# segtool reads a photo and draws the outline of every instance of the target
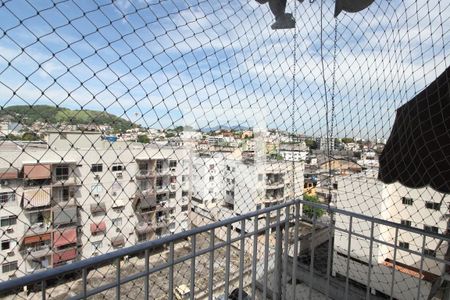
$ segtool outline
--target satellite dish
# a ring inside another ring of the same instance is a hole
[[[375,1],[373,0],[336,0],[335,11],[334,17],[335,16],[336,17],[343,11],[345,11],[351,13],[359,12],[359,11],[363,10],[369,6]]]

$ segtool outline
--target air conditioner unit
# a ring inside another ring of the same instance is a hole
[[[13,233],[14,231],[15,230],[11,227],[10,227],[6,229],[7,233]]]
[[[172,167],[170,170],[173,172],[177,171],[176,170],[176,167]]]
[[[92,256],[96,256],[100,253],[97,252],[94,252],[93,251]]]
[[[11,257],[15,255],[16,254],[12,251],[8,252],[7,255]]]
[[[4,186],[8,186],[9,182],[6,180],[2,180],[1,179],[0,184]]]
[[[117,172],[116,175],[117,178],[122,178],[123,177],[123,173],[121,172]]]
[[[112,192],[112,196],[117,196],[117,192]]]
[[[94,176],[94,180],[100,180],[100,176],[98,174]]]

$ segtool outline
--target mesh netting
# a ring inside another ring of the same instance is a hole
[[[267,4],[242,0],[218,1],[146,1],[142,0],[94,1],[0,1],[0,204],[0,278],[1,282],[100,255],[299,198],[443,235],[447,234],[447,197],[426,184],[411,189],[394,180],[388,184],[378,180],[378,159],[393,128],[396,110],[433,82],[449,66],[450,4],[439,0],[377,1],[358,13],[343,12],[334,19],[334,1],[288,1],[286,10],[296,21],[293,29],[271,30],[275,18]],[[386,258],[440,277],[442,266],[431,258],[446,258],[447,243],[435,238],[421,238],[411,233],[357,221],[303,204],[301,212],[304,229],[314,221],[329,229],[330,225],[373,236],[411,251],[396,251],[375,242],[376,253],[369,241],[353,237],[348,245],[348,234],[334,234],[332,271],[359,283],[368,273],[354,264],[348,274],[348,256],[369,266],[371,253],[380,264],[389,264]],[[82,288],[77,276],[70,274],[48,285],[47,296],[64,298],[78,294]],[[219,286],[224,267],[239,270],[238,241],[231,246],[231,264],[220,251],[215,253],[214,268],[219,274],[214,284]],[[192,251],[192,241],[186,240],[155,251],[150,258],[152,266],[169,259],[168,248],[175,247],[175,256]],[[89,285],[92,289],[113,278],[114,266],[106,265],[89,272]],[[167,274],[156,273],[151,279],[152,298],[167,299]],[[448,121],[439,129],[427,128],[426,134],[442,142],[441,159],[448,159]],[[174,286],[189,285],[190,266],[187,261],[174,266]],[[195,287],[200,291],[207,287],[208,257],[200,256],[196,263],[200,277]],[[141,298],[143,278],[124,286],[122,297]],[[411,299],[409,282],[400,276],[395,298]],[[143,267],[143,258],[131,256],[122,270],[125,275]],[[254,229],[253,221],[232,225],[233,236]],[[199,249],[210,243],[211,234],[196,238]],[[33,288],[11,295],[22,299],[35,295]],[[374,270],[373,281],[385,282],[384,271]],[[437,114],[448,111],[448,96],[436,110]],[[226,240],[226,229],[216,231],[213,240]],[[422,181],[421,173],[415,172],[408,180]],[[115,292],[105,291],[99,298],[111,297]],[[448,171],[439,177],[448,185]],[[262,229],[266,222],[265,215],[257,223]],[[244,265],[249,266],[250,258],[245,256]],[[426,253],[425,263],[418,255]]]

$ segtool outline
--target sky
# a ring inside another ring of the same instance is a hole
[[[335,19],[333,15],[334,1],[288,1],[287,11],[293,14],[297,22],[295,30],[274,31],[269,28],[274,19],[267,6],[252,0],[230,0],[226,1],[192,0],[164,1],[160,0],[74,1],[31,1],[15,0],[0,2],[0,106],[48,104],[77,109],[104,110],[147,127],[162,128],[185,125],[201,128],[224,126],[264,127],[322,136],[333,129],[333,136],[347,136],[367,138],[388,138],[395,115],[395,110],[434,80],[449,65],[450,5],[438,0],[376,0],[368,9],[356,14],[343,13]]]

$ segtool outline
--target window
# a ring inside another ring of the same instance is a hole
[[[8,250],[13,247],[13,240],[3,240],[2,242],[1,240],[0,246],[0,250]]]
[[[185,197],[183,196],[188,196],[189,195],[188,191],[182,191],[182,196]]]
[[[158,172],[161,172],[163,168],[163,160],[157,160],[156,163],[156,168]]]
[[[209,166],[209,170],[214,170],[215,165],[214,164],[210,164]]]
[[[44,219],[45,221],[46,217],[42,211],[40,211],[40,212],[30,213],[29,218],[31,226],[32,225],[40,223],[44,223]]]
[[[440,210],[440,203],[432,202],[427,201],[425,204],[425,207],[429,209]]]
[[[14,225],[17,223],[17,216],[7,216],[9,217],[4,217],[0,219],[0,226],[3,227]]]
[[[413,200],[412,198],[402,197],[402,204],[407,205],[413,205]]]
[[[401,224],[405,226],[411,227],[411,223],[412,225],[411,221],[407,220],[401,220]]]
[[[143,233],[144,234],[138,234],[137,236],[138,242],[142,242],[147,240],[147,234]]]
[[[214,180],[214,176],[210,176],[209,179],[210,182],[213,182]]]
[[[91,192],[94,197],[99,197],[100,195],[103,191],[103,187],[100,183],[96,183],[91,185]]]
[[[439,233],[439,228],[435,226],[432,226],[424,225],[424,230],[428,232],[437,233]]]
[[[92,164],[91,167],[91,172],[95,173],[99,172],[103,172],[103,164],[101,163],[99,164]]]
[[[174,199],[176,197],[176,193],[172,192],[170,194],[169,192],[169,197],[170,199]]]
[[[257,204],[256,209],[259,210],[261,209],[261,204]]]
[[[177,166],[177,161],[175,160],[171,160],[169,163],[169,167],[172,168],[176,168]]]
[[[9,203],[14,203],[15,201],[15,193],[13,192],[2,192],[4,193],[0,193],[0,205],[3,205]]]
[[[7,273],[12,272],[18,269],[18,262],[16,261],[13,262],[5,263],[2,265],[2,273]]]
[[[68,187],[62,187],[64,188],[54,189],[53,195],[53,199],[57,201],[58,202],[64,201],[68,201],[70,197],[70,191]]]
[[[431,249],[425,248],[424,250],[424,254],[429,256],[436,257],[436,251]]]
[[[186,175],[182,175],[182,182],[186,182],[187,180],[187,176]]]
[[[409,249],[409,243],[403,242],[399,242],[399,247],[405,249]]]
[[[56,166],[55,169],[56,180],[67,180],[69,176],[69,167],[67,166]]]
[[[112,219],[112,225],[118,227],[122,226],[122,218],[115,218],[117,219]]]
[[[111,169],[113,173],[114,172],[119,172],[125,170],[124,166],[121,164],[113,164]]]
[[[182,213],[183,212],[188,210],[188,205],[183,205],[181,211],[182,209]]]
[[[95,252],[99,251],[99,249],[103,247],[102,241],[95,241],[97,242],[92,242],[92,251]]]

